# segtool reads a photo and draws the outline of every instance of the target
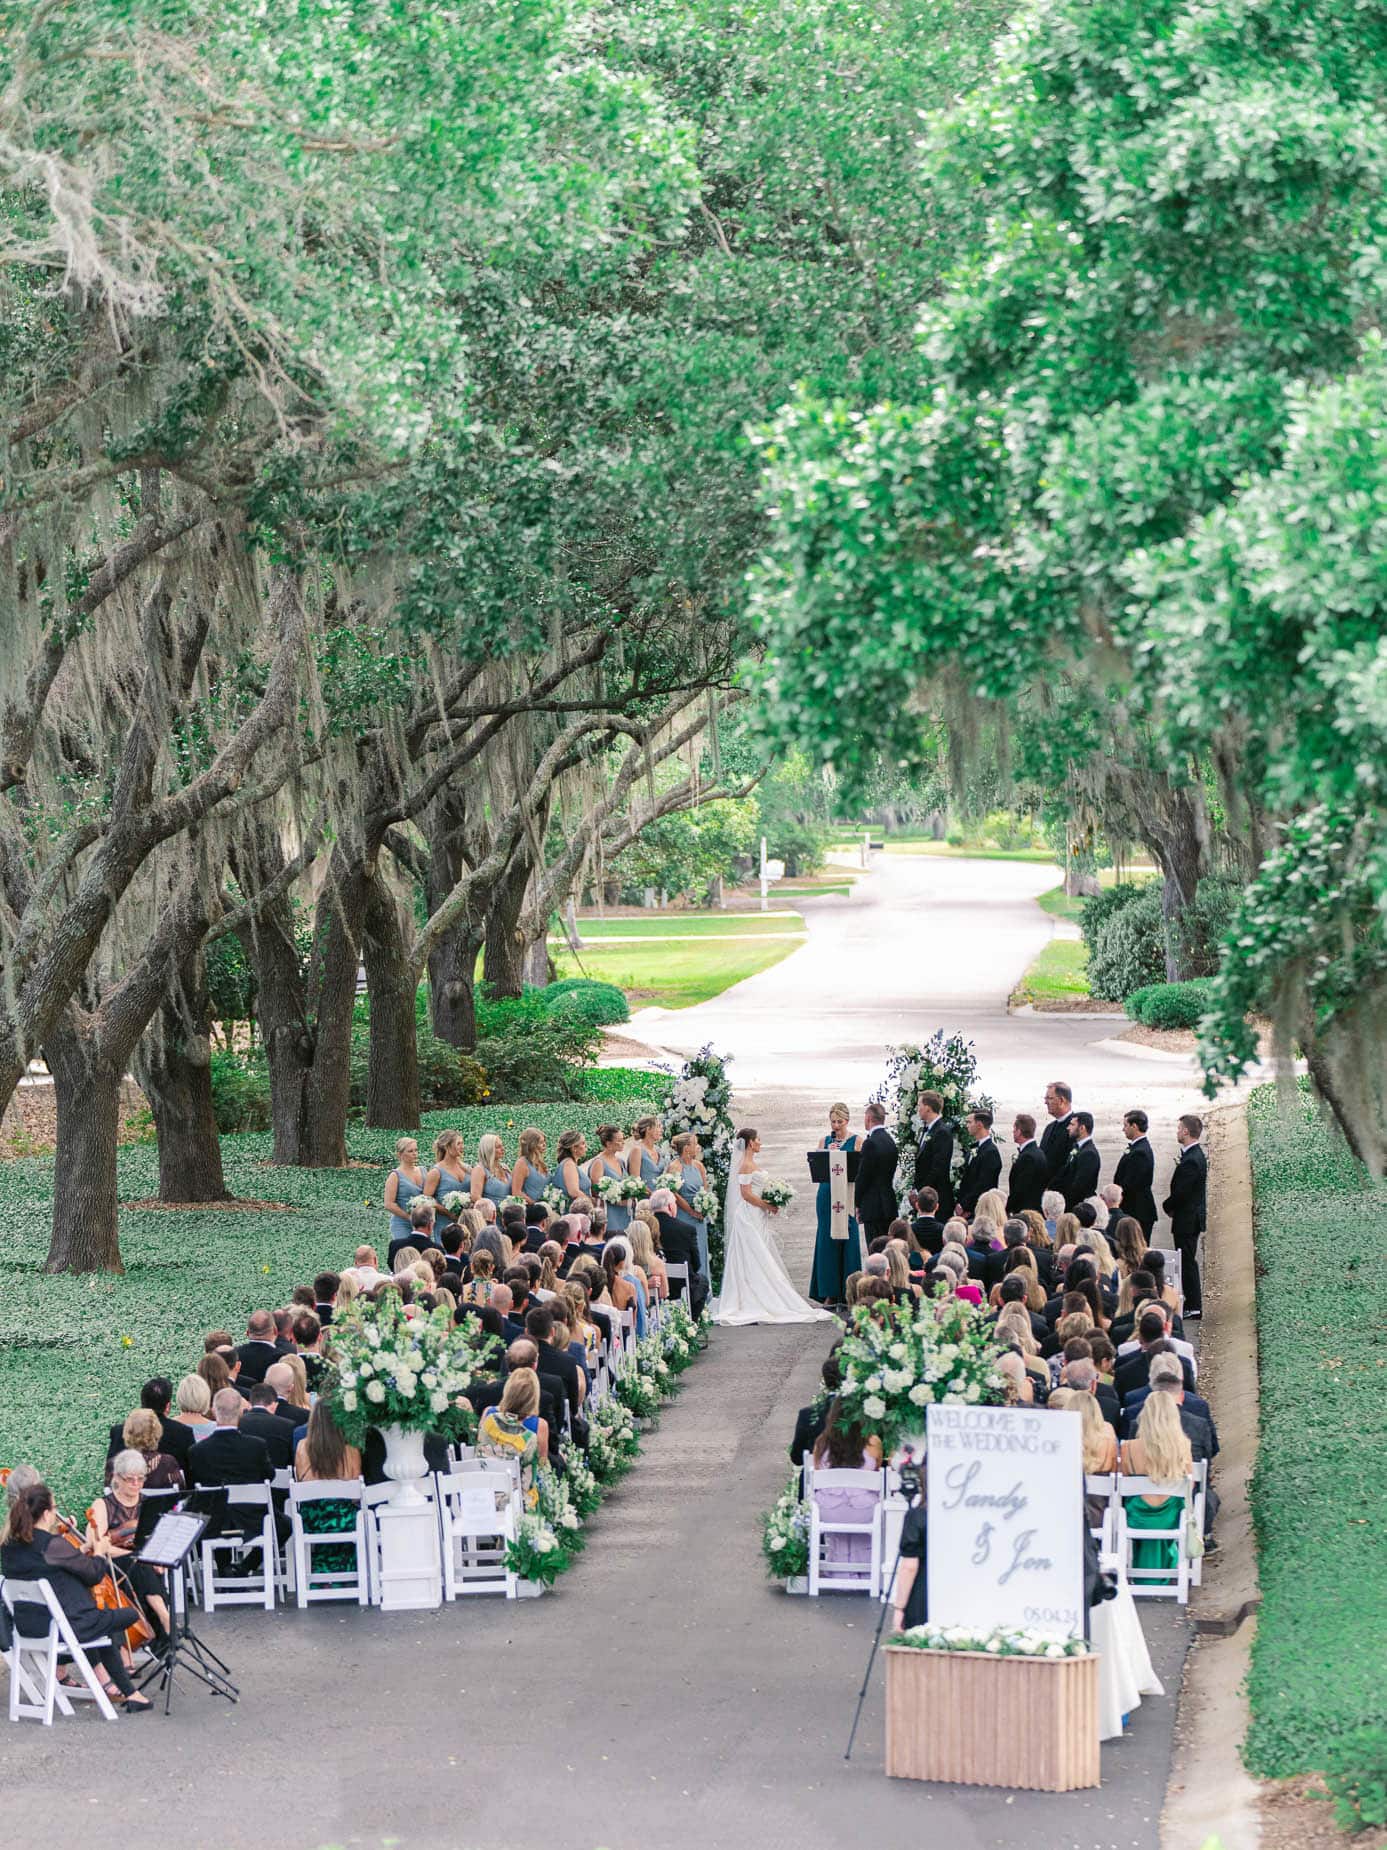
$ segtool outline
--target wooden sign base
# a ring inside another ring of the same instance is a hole
[[[1099,1786],[1098,1655],[1051,1659],[887,1647],[886,1652],[886,1773],[893,1777],[1037,1791],[1065,1791]]]

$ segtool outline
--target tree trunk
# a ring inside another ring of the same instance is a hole
[[[553,979],[553,967],[549,956],[546,938],[540,937],[528,945],[523,954],[523,967],[524,981],[528,986],[545,987]]]
[[[151,1104],[157,1136],[159,1163],[159,1200],[170,1202],[199,1202],[231,1199],[225,1180],[211,1084],[211,1013],[201,952],[187,959],[178,974],[174,991],[166,996],[155,1019],[136,1050],[135,1073]]]
[[[417,982],[407,952],[397,897],[379,873],[370,883],[364,922],[363,951],[370,1007],[369,1046],[365,1121],[368,1126],[404,1130],[419,1129],[421,1107],[415,1013]]]
[[[305,1141],[308,1081],[314,1058],[314,1038],[307,1018],[306,985],[294,939],[292,913],[287,901],[268,909],[256,927],[244,927],[238,935],[255,975],[256,1013],[268,1067],[274,1164],[300,1164]]]
[[[1199,879],[1204,875],[1207,831],[1201,794],[1194,787],[1179,787],[1165,784],[1158,797],[1143,804],[1140,813],[1142,835],[1163,876],[1162,905],[1164,923],[1167,981],[1182,981],[1191,973],[1181,925],[1183,915],[1195,900]]]
[[[483,936],[481,929],[471,923],[454,927],[439,940],[430,956],[428,965],[433,1029],[437,1037],[464,1051],[471,1051],[476,1044],[475,970]]]
[[[307,1088],[304,1141],[298,1162],[310,1167],[342,1167],[348,1161],[344,1134],[350,1108],[352,1028],[368,879],[363,867],[344,869],[334,865],[334,880],[321,896],[312,981],[316,993],[314,1057]]]
[[[487,913],[483,969],[485,980],[494,995],[501,997],[518,997],[522,993],[525,977],[525,945],[518,929],[531,871],[528,859],[518,854],[492,890],[492,903]]]
[[[93,1037],[69,1019],[53,1031],[45,1043],[44,1054],[55,1083],[59,1160],[55,1167],[53,1219],[50,1247],[44,1270],[50,1273],[69,1272],[123,1271],[118,1238],[116,1157],[122,1070],[97,1058]]]

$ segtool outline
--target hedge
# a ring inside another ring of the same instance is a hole
[[[1286,1110],[1270,1085],[1254,1090],[1249,1107],[1256,1238],[1261,1434],[1250,1498],[1258,1543],[1262,1598],[1248,1687],[1252,1721],[1244,1752],[1251,1771],[1271,1778],[1303,1773],[1337,1763],[1387,1728],[1387,1549],[1382,1544],[1387,1505],[1382,1473],[1387,1454],[1387,1375],[1381,1342],[1387,1326],[1387,1186],[1373,1186],[1310,1102],[1303,1081],[1300,1097]]]
[[[177,1381],[201,1356],[205,1331],[223,1326],[240,1339],[250,1310],[287,1304],[293,1287],[349,1263],[356,1244],[370,1240],[383,1254],[388,1234],[381,1198],[397,1132],[352,1126],[346,1134],[350,1159],[364,1166],[330,1171],[271,1166],[271,1139],[262,1133],[226,1136],[222,1145],[228,1187],[242,1198],[288,1203],[293,1211],[122,1208],[119,1222],[125,1274],[48,1277],[40,1270],[48,1245],[54,1164],[51,1157],[0,1162],[0,1467],[28,1461],[45,1471],[64,1509],[80,1511],[99,1490],[107,1428],[137,1405],[141,1384],[158,1373]],[[426,1115],[419,1136],[425,1151],[440,1128],[456,1125],[471,1152],[486,1129],[501,1131],[512,1157],[519,1131],[532,1123],[546,1132],[551,1152],[566,1127],[582,1128],[594,1146],[597,1125],[616,1118],[625,1124],[665,1103],[669,1081],[656,1073],[647,1098],[454,1110]],[[118,1182],[122,1202],[157,1195],[157,1151],[151,1143],[118,1148]]]
[[[1184,982],[1151,984],[1134,991],[1125,999],[1125,1009],[1131,1019],[1154,1029],[1194,1029],[1209,1008],[1212,979],[1200,978]]]

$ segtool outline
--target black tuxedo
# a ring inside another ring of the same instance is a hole
[[[1169,1195],[1163,1205],[1170,1220],[1175,1245],[1182,1255],[1182,1283],[1186,1311],[1202,1311],[1201,1282],[1197,1259],[1198,1240],[1206,1225],[1207,1158],[1201,1144],[1192,1144],[1184,1148],[1172,1174]]]
[[[582,1395],[582,1372],[576,1359],[565,1351],[561,1351],[551,1341],[539,1344],[539,1367],[543,1374],[557,1377],[562,1382],[568,1406],[575,1419],[579,1417]]]
[[[1129,1216],[1138,1221],[1149,1244],[1157,1213],[1152,1186],[1154,1171],[1154,1159],[1149,1140],[1142,1135],[1130,1143],[1115,1167],[1113,1180],[1122,1190],[1122,1200],[1118,1213],[1119,1217]]]
[[[1104,1418],[1116,1435],[1121,1436],[1122,1408],[1121,1403],[1114,1387],[1100,1379],[1096,1384],[1094,1391]]]
[[[789,1451],[791,1462],[797,1467],[801,1466],[807,1454],[812,1457],[813,1449],[825,1427],[831,1402],[826,1402],[822,1407],[812,1405],[799,1410]]]
[[[860,1147],[860,1160],[855,1188],[855,1201],[857,1216],[869,1239],[885,1232],[898,1213],[894,1179],[898,1158],[897,1146],[884,1126],[876,1126],[867,1134]]]
[[[1101,1155],[1091,1140],[1071,1146],[1070,1153],[1059,1175],[1056,1186],[1064,1198],[1066,1210],[1071,1212],[1078,1203],[1091,1197],[1097,1192],[1101,1170]]]
[[[943,1245],[943,1222],[936,1217],[920,1215],[911,1220],[912,1230],[920,1246],[931,1255],[937,1256]]]
[[[991,1289],[988,1274],[991,1260],[994,1255],[989,1242],[985,1245],[976,1245],[971,1238],[966,1244],[964,1250],[967,1258],[969,1277]]]
[[[690,1272],[689,1284],[690,1308],[695,1316],[699,1315],[708,1294],[708,1280],[700,1270],[697,1234],[692,1224],[682,1223],[673,1215],[657,1213],[655,1218],[659,1229],[662,1256],[670,1263],[688,1265]]]
[[[977,1144],[965,1163],[957,1193],[957,1206],[970,1218],[982,1194],[998,1188],[1001,1179],[1002,1153],[994,1138],[988,1137]]]
[[[289,1422],[268,1408],[252,1407],[243,1415],[238,1429],[240,1433],[263,1440],[271,1463],[275,1470],[292,1467],[294,1448],[294,1428]]]
[[[192,1430],[184,1424],[165,1415],[160,1415],[161,1443],[159,1449],[170,1456],[186,1470],[186,1463],[194,1442]],[[120,1421],[110,1428],[107,1457],[108,1462],[118,1451],[126,1448],[123,1433],[124,1422]]]
[[[1041,1146],[1032,1140],[1016,1153],[1010,1169],[1008,1183],[1007,1214],[1014,1216],[1027,1209],[1039,1212],[1049,1173],[1048,1163]]]
[[[240,1363],[237,1384],[243,1392],[263,1380],[269,1366],[283,1358],[273,1342],[249,1340],[239,1346],[236,1353]]]
[[[933,1188],[938,1196],[938,1211],[941,1218],[947,1220],[954,1211],[955,1197],[951,1173],[954,1145],[954,1127],[941,1116],[923,1131],[916,1152],[914,1168],[914,1185],[917,1190],[926,1186]],[[859,1170],[859,1200],[861,1186]]]
[[[219,1429],[193,1445],[189,1456],[188,1477],[192,1487],[209,1487],[269,1483],[274,1472],[268,1448],[263,1437],[228,1427]]]
[[[1071,1142],[1068,1126],[1073,1115],[1072,1110],[1061,1119],[1052,1119],[1040,1136],[1040,1148],[1046,1164],[1046,1186],[1053,1185],[1064,1167],[1071,1149]]]
[[[1149,1372],[1152,1358],[1148,1351],[1139,1348],[1126,1356],[1119,1356],[1114,1373],[1114,1386],[1119,1398],[1125,1402],[1126,1398],[1149,1385]],[[1180,1356],[1185,1392],[1193,1392],[1195,1387],[1193,1370],[1188,1357]]]

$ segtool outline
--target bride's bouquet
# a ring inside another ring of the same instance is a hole
[[[770,1178],[763,1183],[758,1191],[763,1201],[777,1208],[783,1208],[789,1205],[795,1197],[795,1191],[785,1180],[777,1178]]]
[[[697,1190],[692,1199],[692,1205],[696,1213],[704,1217],[707,1222],[714,1223],[719,1219],[722,1205],[720,1198],[713,1189],[705,1187]]]

